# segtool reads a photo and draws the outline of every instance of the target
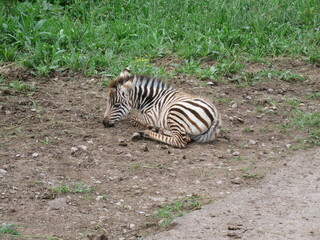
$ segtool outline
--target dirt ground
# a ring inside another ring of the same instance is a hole
[[[152,233],[162,230],[159,226],[161,219],[153,217],[155,210],[165,203],[195,198],[203,204],[218,201],[237,191],[244,189],[252,189],[262,181],[265,175],[283,166],[292,153],[306,151],[305,145],[297,142],[297,138],[303,139],[307,138],[307,132],[291,129],[288,133],[278,126],[292,116],[293,107],[288,103],[293,99],[299,103],[298,107],[301,111],[310,112],[320,111],[319,100],[307,98],[307,94],[320,91],[320,68],[300,60],[272,59],[270,64],[247,64],[246,72],[255,74],[261,70],[271,68],[281,71],[290,71],[302,75],[306,80],[301,83],[290,83],[277,79],[261,81],[251,86],[245,86],[240,84],[207,80],[202,80],[211,84],[205,86],[189,76],[179,75],[169,80],[170,84],[188,91],[205,97],[213,101],[222,114],[223,122],[222,136],[215,142],[204,144],[191,143],[186,150],[177,149],[149,140],[131,141],[132,133],[139,130],[125,120],[117,124],[115,128],[105,129],[101,122],[105,108],[106,88],[100,87],[101,77],[86,77],[72,73],[57,74],[53,77],[35,77],[25,71],[10,65],[0,66],[0,76],[7,82],[20,80],[37,88],[32,91],[23,92],[1,85],[0,90],[0,224],[14,224],[15,229],[27,239],[87,239],[89,234],[104,235],[110,240],[127,239],[139,239]],[[166,61],[158,63],[166,66]],[[234,80],[238,76],[228,76]],[[10,240],[10,236],[0,236]]]

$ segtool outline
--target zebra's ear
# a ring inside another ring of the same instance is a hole
[[[132,89],[133,85],[132,81],[127,81],[127,82],[122,85],[121,84],[120,91],[120,92],[126,95],[127,94],[128,94],[131,89]]]

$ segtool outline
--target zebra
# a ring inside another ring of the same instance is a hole
[[[141,114],[133,116],[131,120],[134,126],[146,128],[143,132],[139,132],[141,137],[147,137],[178,148],[186,148],[187,144],[192,141],[201,142],[207,142],[216,139],[219,133],[222,124],[221,117],[216,108],[212,103],[205,99],[179,90],[167,84],[160,79],[141,75],[131,75],[130,70],[126,68],[122,71],[117,79],[110,82],[108,86],[107,101],[107,108],[104,115],[103,124],[106,127],[113,127],[115,123],[120,120],[129,113],[131,109],[138,109]]]

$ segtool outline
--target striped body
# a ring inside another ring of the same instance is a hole
[[[132,76],[128,73],[123,72],[125,77],[120,82],[121,74],[118,80],[118,84],[116,84],[112,94],[109,93],[108,106],[105,117],[108,121],[115,121],[119,120],[133,108],[140,110],[141,115],[134,117],[133,121],[136,126],[153,127],[166,130],[165,134],[162,134],[148,130],[144,130],[144,135],[176,147],[184,148],[191,139],[200,142],[205,142],[210,141],[216,138],[221,124],[221,119],[214,105],[205,99],[180,91],[164,83],[158,79],[142,76]],[[119,108],[114,108],[120,104]]]

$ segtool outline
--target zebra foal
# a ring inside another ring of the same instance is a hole
[[[103,120],[104,127],[112,127],[118,121],[128,114],[131,109],[139,109],[141,114],[132,118],[133,124],[147,129],[139,134],[178,148],[185,148],[191,140],[198,142],[206,142],[214,140],[217,136],[220,130],[221,124],[221,118],[215,106],[205,99],[180,91],[158,79],[149,77],[130,74],[130,70],[124,69],[120,74],[117,80],[110,82],[107,98],[107,108]],[[165,134],[149,130],[151,127],[164,130]]]

